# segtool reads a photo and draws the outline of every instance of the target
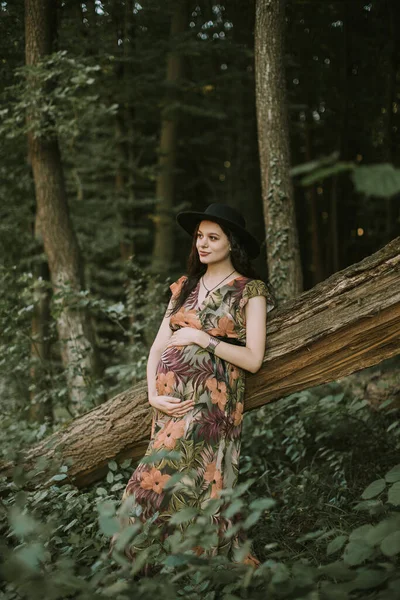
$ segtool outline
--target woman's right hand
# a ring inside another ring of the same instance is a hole
[[[165,395],[160,395],[156,396],[149,397],[149,403],[156,409],[172,417],[182,417],[188,412],[193,409],[195,402],[191,399],[185,401],[181,401],[180,398],[177,398]]]

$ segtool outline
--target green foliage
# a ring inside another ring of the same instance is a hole
[[[79,412],[83,413],[97,405],[104,399],[104,394],[110,397],[145,377],[148,352],[166,307],[168,296],[168,282],[159,281],[132,261],[120,268],[125,277],[126,295],[121,295],[119,300],[102,298],[86,289],[78,291],[67,283],[51,296],[51,319],[48,324],[48,334],[42,341],[50,344],[52,351],[47,358],[38,359],[32,353],[32,317],[41,297],[35,293],[38,289],[51,290],[50,282],[34,278],[34,272],[0,266],[0,285],[4,291],[0,298],[0,380],[8,396],[0,395],[0,403],[5,417],[2,434],[16,442],[21,430],[21,443],[26,431],[12,425],[17,413],[23,419],[29,419],[30,403],[51,403],[55,423],[61,423],[70,418],[68,390],[57,341],[56,319],[65,307],[76,311],[85,310],[95,322],[111,329],[113,335],[110,340],[104,336],[101,345],[102,359],[107,365],[103,373],[93,380],[79,408]],[[30,375],[33,366],[40,369],[40,377],[32,382]],[[78,360],[74,367],[80,372],[81,366]],[[33,395],[33,399],[28,397],[28,390]]]
[[[16,473],[13,484],[2,484],[3,510],[0,514],[0,527],[3,534],[1,571],[5,580],[4,599],[19,597],[29,599],[114,597],[121,600],[132,597],[144,600],[158,593],[166,600],[180,597],[198,600],[224,598],[297,598],[306,600],[317,595],[323,599],[368,597],[374,600],[396,600],[400,550],[400,517],[398,512],[400,473],[398,458],[398,435],[387,427],[397,409],[371,411],[370,407],[334,384],[299,393],[246,415],[242,447],[242,470],[239,483],[234,490],[227,490],[217,502],[229,501],[224,511],[226,518],[235,518],[235,525],[226,532],[227,537],[241,530],[251,537],[262,565],[255,571],[249,566],[231,563],[223,556],[197,556],[191,549],[197,546],[208,548],[215,542],[216,530],[206,515],[187,508],[177,512],[171,524],[173,534],[163,541],[152,519],[143,524],[139,521],[126,527],[111,557],[109,553],[110,538],[120,527],[116,512],[129,514],[130,499],[119,506],[122,491],[135,465],[128,460],[120,464],[114,460],[109,462],[106,478],[90,489],[80,491],[69,484],[24,492],[24,475]],[[124,543],[131,543],[142,548],[133,567],[122,553]],[[64,465],[54,479],[55,483],[68,474],[68,466]],[[244,555],[248,547],[245,542],[236,556]]]
[[[396,169],[392,164],[384,163],[373,165],[358,165],[353,162],[335,161],[337,154],[299,165],[290,170],[293,176],[307,174],[300,179],[301,186],[309,186],[317,183],[322,182],[326,179],[346,172],[350,172],[352,181],[357,192],[366,196],[374,196],[378,198],[388,198],[400,193],[400,169]]]
[[[358,166],[352,174],[352,179],[356,189],[359,193],[363,193],[367,196],[374,196],[380,198],[390,197],[400,193],[400,169],[394,167],[393,164],[384,163],[380,164],[363,166]]]
[[[36,137],[50,138],[56,135],[62,137],[75,138],[84,131],[87,126],[109,115],[115,114],[117,104],[107,107],[100,101],[99,94],[90,90],[96,81],[96,76],[101,67],[96,64],[90,64],[88,60],[69,55],[65,49],[45,57],[36,66],[24,66],[16,69],[15,74],[19,79],[18,83],[6,88],[4,101],[9,105],[0,111],[1,121],[0,133],[7,138],[13,138],[30,132]]]

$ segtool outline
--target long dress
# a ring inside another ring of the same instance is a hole
[[[153,408],[151,440],[144,456],[163,450],[178,452],[179,459],[164,457],[155,462],[141,461],[131,476],[123,493],[122,502],[134,494],[131,516],[122,520],[124,524],[135,522],[137,518],[144,522],[152,517],[155,523],[164,526],[172,515],[182,508],[191,507],[203,510],[212,498],[218,498],[221,489],[235,487],[238,476],[245,387],[245,371],[197,345],[167,347],[162,354],[156,369],[156,387],[159,395],[168,395],[186,400],[193,397],[195,406],[184,417],[171,417]],[[210,293],[199,306],[199,282],[180,310],[170,318],[170,329],[175,331],[182,327],[191,327],[204,330],[211,335],[225,337],[245,346],[246,332],[245,305],[250,298],[260,295],[267,297],[267,311],[274,307],[274,301],[264,281],[240,276]],[[226,539],[224,532],[232,524],[217,508],[211,518],[219,527],[219,545],[204,553],[204,549],[197,547],[195,553],[207,555],[224,554],[232,560],[233,548],[239,546],[238,535]],[[133,561],[141,546],[131,543],[124,548],[125,555]],[[186,277],[183,275],[170,286],[173,296],[177,296]],[[166,485],[170,478],[179,472],[186,484]],[[250,554],[244,562],[252,564],[259,562]],[[113,546],[118,535],[111,540]],[[139,503],[141,509],[134,511]]]

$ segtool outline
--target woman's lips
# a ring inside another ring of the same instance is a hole
[[[201,256],[205,256],[211,253],[208,252],[205,252],[199,251],[199,253]]]

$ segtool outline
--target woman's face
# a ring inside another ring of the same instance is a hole
[[[203,220],[199,225],[199,226],[196,238],[196,247],[199,254],[200,261],[204,264],[216,263],[227,258],[230,253],[229,249],[230,245],[228,237],[217,223],[211,221]]]

